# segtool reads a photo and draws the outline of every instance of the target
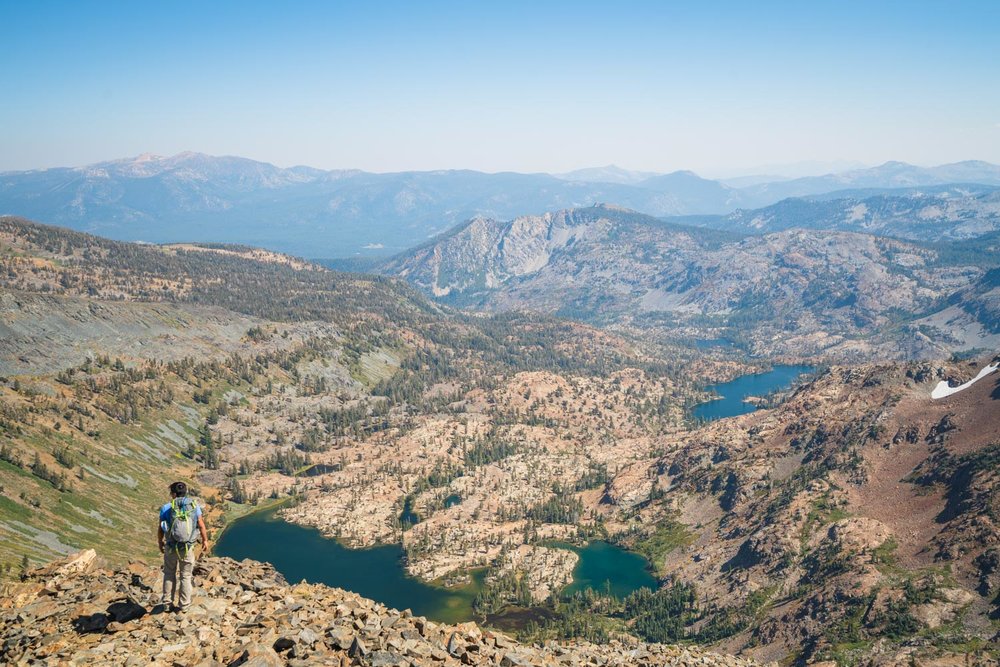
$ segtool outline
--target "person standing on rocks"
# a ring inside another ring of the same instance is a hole
[[[170,486],[171,501],[162,506],[159,515],[158,540],[159,550],[164,556],[161,608],[166,609],[172,608],[176,591],[178,604],[174,608],[182,612],[187,610],[191,601],[193,571],[196,560],[194,545],[200,539],[202,550],[207,552],[208,546],[207,530],[202,515],[202,510],[194,499],[187,497],[188,490],[185,482],[174,482]]]

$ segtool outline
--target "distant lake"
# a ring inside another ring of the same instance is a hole
[[[302,580],[347,589],[396,609],[411,609],[414,613],[436,621],[453,623],[473,620],[472,601],[482,588],[484,570],[473,571],[471,584],[453,588],[431,585],[406,574],[402,564],[403,550],[398,544],[361,549],[349,549],[333,539],[324,537],[318,530],[283,521],[273,509],[250,514],[233,522],[223,533],[214,549],[215,554],[241,560],[245,558],[269,562],[291,583]],[[647,570],[648,563],[640,556],[604,542],[592,542],[583,548],[561,543],[557,546],[575,550],[581,557],[574,571],[574,582],[564,591],[570,593],[590,587],[602,593],[608,580],[613,595],[622,597],[643,586],[656,589],[656,581]],[[502,614],[493,618],[501,627],[505,621]]]
[[[412,504],[412,498],[408,495],[404,501],[404,505],[400,515],[399,520],[404,529],[408,529],[420,522],[421,518],[413,509]]]
[[[715,348],[729,348],[733,346],[731,341],[723,338],[716,338],[712,339],[698,339],[694,340],[694,344],[697,349],[701,349],[703,350]]]
[[[716,392],[722,398],[697,405],[692,410],[693,417],[709,421],[750,413],[758,409],[754,404],[744,402],[750,396],[763,397],[772,392],[787,389],[801,375],[814,371],[814,367],[803,365],[779,365],[764,373],[745,375],[728,382],[708,386],[707,390]]]

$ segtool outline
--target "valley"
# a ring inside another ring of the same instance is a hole
[[[403,527],[398,518],[405,504],[421,519],[406,538],[410,572],[428,580],[490,563],[505,548],[519,544],[554,513],[564,518],[542,530],[551,538],[571,535],[578,511],[571,495],[581,488],[599,488],[615,464],[600,445],[620,436],[634,441],[615,454],[635,456],[649,449],[648,432],[682,428],[685,404],[701,394],[691,383],[671,381],[676,366],[656,362],[625,340],[577,325],[529,318],[499,317],[483,322],[438,314],[429,304],[405,311],[415,295],[387,281],[380,289],[400,292],[379,302],[379,310],[338,309],[338,322],[269,322],[236,314],[232,326],[250,325],[239,338],[222,339],[198,361],[189,326],[178,325],[170,335],[178,358],[103,357],[104,346],[127,350],[106,336],[89,336],[71,328],[83,360],[52,376],[22,352],[14,358],[36,370],[30,380],[7,381],[14,418],[8,427],[19,442],[38,438],[39,470],[56,470],[60,479],[71,477],[79,459],[107,454],[109,432],[130,431],[139,450],[118,446],[111,450],[123,469],[134,470],[130,457],[141,456],[153,465],[141,470],[141,481],[151,483],[157,469],[199,471],[197,485],[213,505],[226,495],[240,503],[293,494],[302,501],[284,514],[360,547],[400,540]],[[114,291],[123,312],[156,304],[162,314],[190,308],[188,299],[213,300],[208,288],[220,273],[202,274],[206,253],[127,246],[8,220],[5,231],[20,254],[8,255],[9,267],[31,266],[30,282],[18,272],[9,293],[18,307],[7,316],[12,336],[5,341],[15,351],[37,349],[35,311],[22,305],[35,294],[46,294],[52,305],[76,304],[81,289]],[[144,284],[157,280],[158,262],[171,261],[170,271],[189,276],[184,287],[147,292],[120,269],[109,277],[91,256],[127,257],[131,271],[143,266]],[[154,430],[177,404],[185,411],[185,423],[164,436],[142,435],[135,423],[144,421]],[[102,529],[83,534],[72,546],[97,544],[123,528],[113,516]],[[366,282],[336,279],[334,299],[365,298]],[[39,538],[6,555],[11,558],[51,554]],[[738,368],[734,364],[690,361],[712,376],[724,377]],[[12,443],[7,458],[27,468],[32,451]],[[259,292],[243,304],[250,313],[272,309]],[[16,482],[5,489],[24,502],[34,485]],[[266,265],[294,276],[306,271],[325,271],[274,263]],[[225,254],[240,278],[239,262],[259,263],[258,259]],[[77,472],[89,484],[117,484],[119,477],[92,479]],[[480,554],[466,547],[485,538],[489,546]],[[123,507],[150,496],[145,495],[112,503]],[[305,477],[297,475],[304,467],[324,473]],[[533,390],[549,398],[529,400]],[[63,501],[58,487],[52,500]]]
[[[313,263],[241,246],[127,244],[11,218],[0,218],[3,352],[0,571],[10,577],[52,558],[93,546],[112,564],[156,557],[148,520],[173,477],[188,479],[205,505],[219,554],[271,560],[288,578],[338,584],[441,621],[485,623],[510,629],[527,642],[572,638],[699,644],[766,660],[857,662],[864,655],[883,665],[910,655],[945,656],[992,649],[996,590],[992,506],[995,496],[996,376],[938,401],[929,396],[939,381],[967,381],[994,357],[965,346],[969,358],[934,359],[947,342],[916,343],[916,317],[950,308],[989,329],[994,272],[979,261],[930,270],[942,257],[926,246],[844,232],[791,231],[757,238],[673,225],[610,206],[495,224],[477,219],[456,230],[452,245],[430,244],[391,265],[430,296],[394,277],[338,273]],[[636,316],[653,288],[678,320],[653,324]],[[836,309],[816,288],[834,289],[846,279],[855,300]],[[591,303],[577,322],[551,296],[578,307],[603,290],[619,297]],[[576,280],[580,291],[543,284],[558,271]],[[474,271],[465,245],[487,250],[485,266]],[[839,331],[839,345],[816,344],[819,331]],[[654,264],[666,272],[647,284],[641,273]],[[596,278],[597,245],[609,254]],[[799,315],[778,327],[779,313]],[[634,254],[639,239],[651,255]],[[906,308],[913,324],[897,324]]]
[[[0,62],[0,311],[0,667],[1000,667],[1000,116],[1000,3],[556,2],[0,3],[4,47]]]

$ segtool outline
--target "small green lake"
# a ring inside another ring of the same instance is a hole
[[[215,554],[241,560],[245,558],[269,562],[291,582],[303,580],[347,589],[397,609],[410,609],[415,613],[436,621],[453,623],[475,619],[471,604],[482,587],[483,571],[474,571],[471,583],[458,587],[447,588],[428,584],[406,575],[402,562],[403,552],[399,544],[362,549],[348,549],[335,540],[323,537],[318,530],[286,522],[276,516],[276,508],[250,514],[233,522],[223,533],[214,549]],[[646,568],[647,562],[640,556],[604,542],[592,542],[583,548],[561,543],[557,546],[574,550],[582,556],[574,572],[574,581],[565,591],[569,593],[591,587],[599,591],[606,590],[606,581],[610,581],[611,593],[621,598],[642,586],[656,588],[656,581]]]
[[[707,421],[737,416],[755,411],[757,407],[751,403],[744,402],[750,396],[763,397],[773,392],[787,389],[799,376],[814,371],[814,367],[803,365],[776,365],[771,370],[764,373],[744,375],[727,382],[708,386],[706,390],[716,392],[721,398],[696,405],[691,412],[693,417]]]
[[[599,541],[591,541],[581,548],[567,543],[556,542],[549,545],[573,550],[581,557],[573,572],[573,581],[562,593],[570,594],[590,588],[602,593],[609,593],[620,600],[642,587],[657,589],[657,581],[648,570],[649,563],[641,555],[624,550],[607,542]]]
[[[407,530],[420,522],[420,516],[413,510],[411,497],[407,496],[405,499],[403,508],[401,513],[399,516],[399,521],[406,531]]]

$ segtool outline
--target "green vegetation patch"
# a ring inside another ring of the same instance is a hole
[[[664,572],[666,557],[676,549],[689,545],[696,539],[696,535],[683,523],[673,520],[669,520],[658,525],[652,534],[637,539],[630,545],[631,549],[645,557],[652,565],[656,573],[661,576]]]
[[[33,512],[28,508],[5,496],[0,495],[0,517],[21,520],[31,519]]]

